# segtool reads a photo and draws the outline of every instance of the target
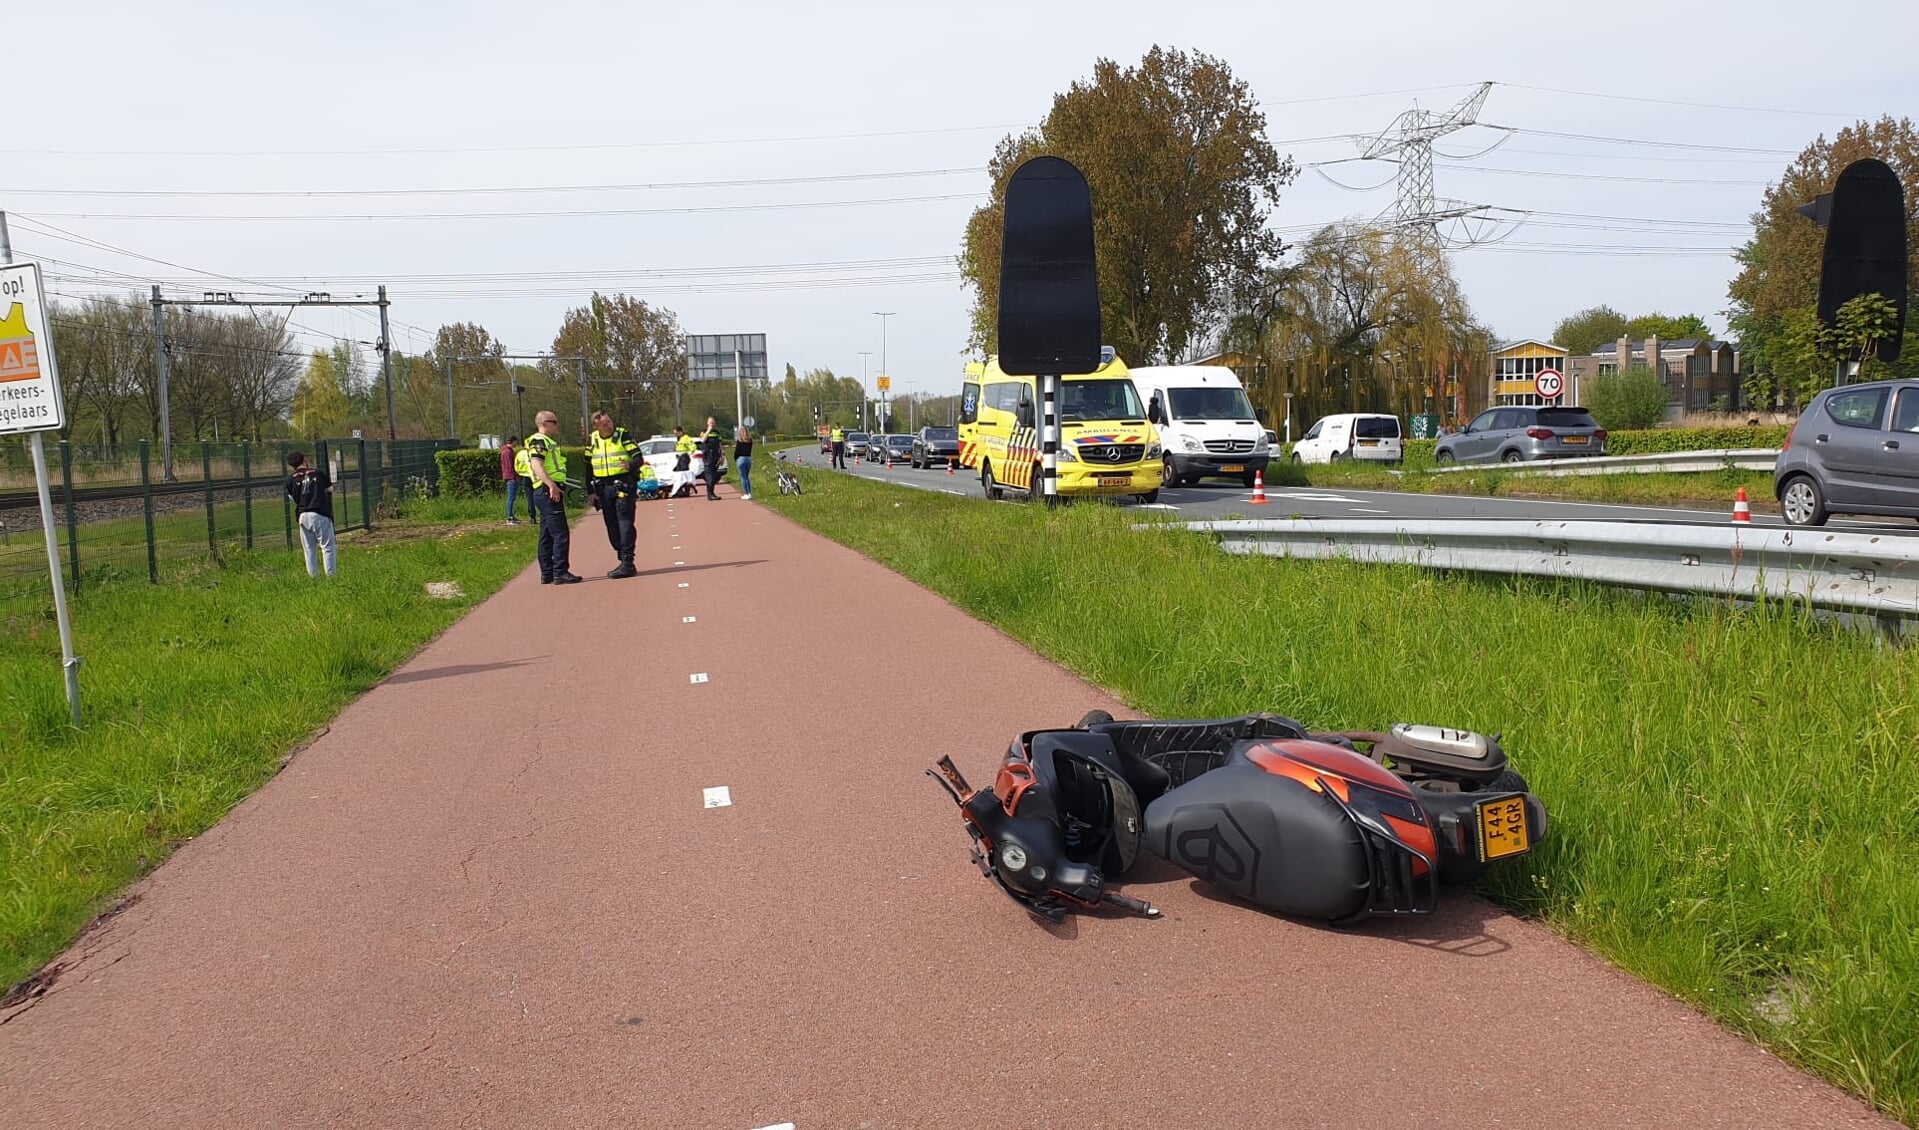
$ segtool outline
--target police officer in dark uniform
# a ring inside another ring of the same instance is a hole
[[[588,493],[594,508],[602,513],[609,541],[618,558],[618,565],[607,574],[610,579],[630,578],[637,575],[634,560],[636,535],[634,521],[639,445],[629,437],[624,428],[615,426],[605,411],[593,414],[594,433],[589,437]]]
[[[578,584],[582,579],[570,571],[570,534],[564,507],[566,475],[565,459],[559,440],[560,429],[556,413],[543,411],[536,415],[537,432],[527,438],[523,450],[534,486],[530,501],[539,520],[538,555],[542,584]]]

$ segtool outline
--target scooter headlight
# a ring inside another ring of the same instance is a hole
[[[1000,848],[1000,858],[1002,863],[1007,869],[1015,872],[1024,870],[1028,862],[1027,852],[1017,844],[1007,843]]]

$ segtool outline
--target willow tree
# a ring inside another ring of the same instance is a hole
[[[1069,160],[1085,174],[1091,189],[1105,337],[1131,365],[1178,357],[1220,314],[1250,297],[1261,266],[1279,253],[1280,239],[1266,228],[1267,214],[1296,172],[1290,161],[1279,156],[1265,136],[1266,121],[1249,87],[1215,57],[1156,46],[1133,68],[1101,58],[1091,77],[1056,95],[1051,110],[1037,129],[1002,139],[991,161],[992,198],[969,219],[958,266],[973,295],[970,346],[994,351],[1005,187],[1014,169],[1033,156],[1052,155]]]

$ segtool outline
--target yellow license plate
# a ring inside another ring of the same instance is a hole
[[[1222,473],[1243,473],[1243,465],[1224,465],[1220,468]]]
[[[1582,436],[1566,436],[1561,438],[1565,444],[1572,445],[1585,445],[1588,441],[1588,437]]]
[[[1531,839],[1523,797],[1516,795],[1482,802],[1477,805],[1479,857],[1483,862],[1525,853],[1530,849]]]
[[[1107,476],[1103,475],[1098,477],[1098,484],[1102,487],[1122,487],[1130,485],[1131,481],[1130,475]]]

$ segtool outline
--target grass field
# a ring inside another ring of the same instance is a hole
[[[1431,467],[1410,460],[1402,469],[1348,462],[1300,467],[1285,465],[1275,473],[1288,476],[1284,481],[1358,490],[1391,490],[1424,493],[1563,500],[1630,505],[1698,506],[1730,512],[1735,490],[1745,487],[1754,512],[1776,512],[1772,472],[1729,469],[1710,472],[1678,473],[1617,473],[1587,476],[1551,476],[1529,475],[1492,466],[1442,474],[1431,473]]]
[[[494,501],[417,504],[403,519],[342,538],[340,575],[327,582],[308,579],[301,556],[269,538],[259,551],[229,555],[222,566],[177,567],[160,586],[140,580],[83,589],[73,608],[86,726],[78,733],[69,726],[58,639],[49,615],[21,618],[0,639],[0,991],[27,977],[61,949],[124,886],[164,860],[176,844],[205,830],[276,772],[288,752],[524,566],[532,554],[530,533],[501,525]],[[453,600],[431,599],[422,586],[442,579],[459,582],[466,596]]]
[[[1919,1125],[1919,700],[1919,651],[1828,626],[1790,609],[1655,597],[1583,586],[1227,555],[1199,535],[1130,529],[1142,512],[1097,505],[1045,508],[990,504],[809,471],[803,498],[765,492],[768,505],[929,587],[1154,716],[1214,716],[1266,709],[1337,729],[1419,720],[1498,733],[1552,813],[1552,836],[1539,851],[1497,875],[1489,893],[1901,1118]]]

